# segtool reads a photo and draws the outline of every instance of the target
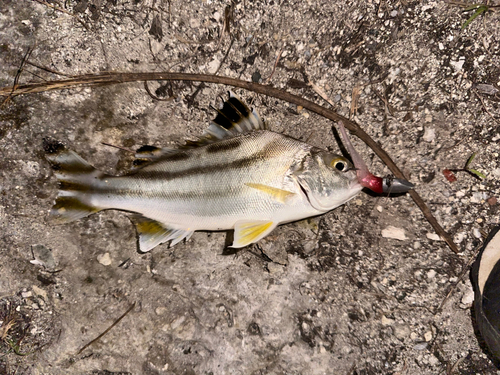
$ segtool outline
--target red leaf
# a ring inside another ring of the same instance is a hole
[[[457,181],[457,179],[453,172],[447,169],[444,169],[442,172],[446,179],[451,183]]]

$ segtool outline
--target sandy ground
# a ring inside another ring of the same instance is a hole
[[[102,142],[135,149],[144,144],[173,147],[200,134],[214,115],[210,108],[229,87],[181,82],[148,82],[154,97],[176,99],[159,101],[147,93],[142,82],[101,87],[85,87],[14,97],[0,111],[0,374],[498,374],[480,345],[471,318],[472,290],[467,270],[479,243],[499,220],[500,179],[499,136],[500,32],[498,13],[490,11],[474,20],[464,31],[460,28],[473,13],[442,1],[302,1],[137,0],[3,1],[0,8],[0,86],[11,86],[28,49],[31,53],[18,82],[26,82],[106,71],[172,71],[216,74],[267,83],[329,106],[304,81],[320,86],[331,99],[337,112],[348,117],[354,94],[359,93],[354,119],[388,152],[413,183],[443,227],[452,235],[461,253],[455,254],[435,234],[409,196],[386,198],[362,193],[348,204],[321,217],[280,227],[256,246],[226,255],[224,233],[195,233],[191,239],[172,248],[163,245],[146,254],[138,253],[134,228],[124,212],[106,211],[67,225],[52,225],[47,215],[57,193],[57,183],[43,153],[42,139],[49,136],[62,142],[107,173],[125,173],[133,159],[129,152],[106,146]],[[330,130],[333,123],[293,105],[238,89],[237,93],[252,104],[273,129],[324,148],[338,149]],[[470,166],[487,176],[482,181],[465,172],[456,172],[457,182],[450,183],[441,172],[445,168],[462,168],[472,153],[478,153]],[[381,176],[390,172],[360,140],[353,140],[372,170]],[[128,311],[127,315],[101,338],[89,344]]]

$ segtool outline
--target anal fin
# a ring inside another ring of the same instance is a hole
[[[173,246],[184,239],[189,239],[194,231],[190,230],[177,229],[173,228],[154,220],[145,217],[139,214],[135,214],[131,216],[131,221],[135,224],[138,235],[139,248],[141,252],[147,252],[159,245],[166,242],[171,241],[170,246]]]
[[[231,247],[234,248],[239,248],[244,247],[250,244],[258,241],[269,234],[277,225],[277,224],[271,221],[239,221],[235,224],[234,233],[234,241]]]
[[[290,198],[296,194],[282,189],[281,189],[262,184],[254,183],[245,183],[246,186],[256,189],[268,194],[275,200],[281,203],[286,203],[286,201]]]

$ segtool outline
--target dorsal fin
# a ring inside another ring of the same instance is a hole
[[[184,152],[184,151],[180,149],[176,149],[167,147],[161,148],[155,146],[147,145],[142,145],[137,151],[136,149],[135,158],[136,158],[133,162],[132,170],[136,169],[141,168],[150,163],[166,156]]]
[[[213,108],[218,114],[210,123],[208,127],[197,140],[187,140],[185,144],[177,149],[167,147],[163,148],[147,145],[141,146],[136,152],[132,170],[141,168],[155,161],[172,157],[172,160],[176,160],[176,153],[181,158],[186,149],[194,148],[206,145],[241,134],[256,130],[266,130],[267,126],[255,111],[250,110],[248,106],[244,103],[231,91],[229,91],[229,97],[222,105],[220,109]]]
[[[264,130],[268,128],[255,111],[250,110],[247,105],[240,100],[232,91],[229,91],[229,98],[225,101],[220,109],[213,108],[218,112],[216,118],[211,121],[209,126],[198,140],[194,141],[188,140],[182,148],[190,148],[202,146],[245,133],[256,130]]]

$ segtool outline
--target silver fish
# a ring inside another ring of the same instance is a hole
[[[70,222],[102,210],[115,209],[130,212],[137,229],[140,251],[145,252],[164,242],[169,242],[172,246],[189,237],[197,230],[217,231],[234,229],[234,241],[231,247],[240,248],[256,242],[266,236],[278,225],[325,213],[347,202],[359,193],[364,186],[370,187],[365,172],[360,172],[343,156],[333,154],[287,136],[267,130],[265,123],[232,93],[199,141],[190,141],[178,149],[144,146],[137,151],[136,169],[123,176],[111,176],[97,170],[74,152],[55,141],[45,140],[46,155],[60,184],[57,198],[50,215],[60,223]]]

